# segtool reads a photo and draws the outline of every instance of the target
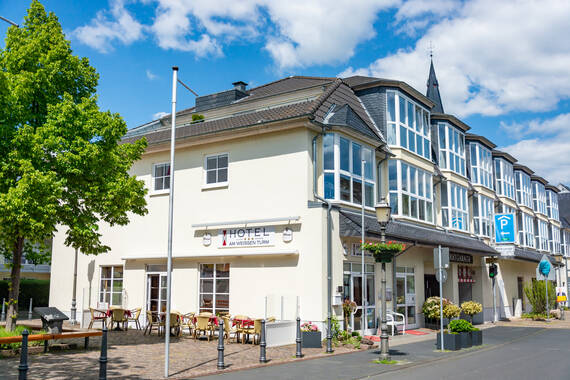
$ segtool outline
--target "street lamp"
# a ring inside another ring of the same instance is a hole
[[[381,324],[381,349],[380,360],[390,360],[389,349],[389,343],[388,341],[389,337],[387,331],[386,308],[386,263],[382,261],[382,268],[381,291],[382,301]],[[390,205],[387,203],[385,198],[382,198],[380,202],[375,205],[376,216],[380,225],[381,233],[381,242],[386,243],[385,231],[390,220],[391,209]]]

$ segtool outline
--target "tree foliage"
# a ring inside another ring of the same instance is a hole
[[[98,75],[87,59],[74,56],[57,18],[52,12],[48,14],[40,3],[33,0],[22,28],[10,27],[7,33],[5,47],[0,54],[0,252],[12,260],[12,277],[13,287],[17,293],[22,252],[41,262],[39,253],[60,226],[66,231],[65,244],[78,249],[85,254],[98,254],[111,250],[100,240],[99,223],[104,222],[112,226],[128,224],[130,213],[141,215],[146,214],[145,190],[143,184],[128,172],[133,162],[140,158],[147,144],[143,139],[131,144],[122,144],[120,139],[127,131],[126,124],[118,114],[100,111],[97,104],[96,91]],[[17,299],[17,294],[11,294],[11,298]]]
[[[524,288],[524,292],[531,305],[533,313],[538,314],[546,314],[546,291],[545,282],[541,280],[534,280],[530,283],[525,284]],[[556,297],[555,288],[553,284],[549,281],[547,281],[548,285],[548,291],[549,309],[555,309]]]

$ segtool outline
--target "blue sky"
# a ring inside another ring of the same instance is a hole
[[[570,38],[570,2],[563,0],[500,2],[488,0],[288,0],[138,0],[82,1],[43,0],[45,8],[56,13],[77,55],[88,57],[101,76],[98,92],[100,107],[122,114],[130,128],[149,121],[158,113],[170,111],[171,65],[179,66],[181,79],[201,95],[228,89],[233,81],[242,80],[255,86],[289,75],[339,76],[361,74],[403,80],[424,93],[429,66],[428,48],[431,42],[445,110],[456,115],[473,127],[471,132],[484,135],[552,182],[570,182]],[[22,24],[29,2],[20,0],[5,0],[0,3],[0,15]],[[179,108],[185,108],[194,105],[193,94],[179,89]],[[0,35],[5,36],[8,24],[0,22]]]

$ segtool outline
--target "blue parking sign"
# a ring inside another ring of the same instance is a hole
[[[515,243],[515,229],[514,214],[495,214],[495,221],[496,243]]]

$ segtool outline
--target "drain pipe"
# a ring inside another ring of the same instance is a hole
[[[327,342],[326,353],[333,353],[332,344],[332,333],[331,329],[332,307],[332,217],[331,212],[332,206],[331,202],[319,196],[317,192],[317,140],[318,134],[312,138],[313,160],[313,194],[314,198],[327,205],[327,337],[326,335]],[[320,135],[324,135],[324,127],[323,131]]]

